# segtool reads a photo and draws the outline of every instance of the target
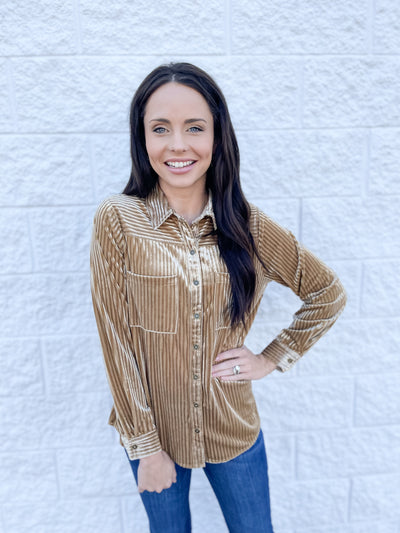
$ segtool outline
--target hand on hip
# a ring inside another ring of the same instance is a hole
[[[219,353],[212,368],[212,378],[218,378],[223,381],[253,380],[260,379],[275,370],[276,364],[271,360],[261,354],[255,354],[249,350],[246,346],[244,346]]]

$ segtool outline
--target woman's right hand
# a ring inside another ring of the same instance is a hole
[[[141,459],[140,458],[138,470],[138,486],[139,492],[147,491],[160,493],[163,490],[169,488],[172,484],[176,482],[176,473],[175,464],[166,452],[162,451],[155,454]]]

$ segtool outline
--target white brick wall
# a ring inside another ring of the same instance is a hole
[[[0,7],[0,246],[0,392],[0,533],[147,533],[146,520],[125,455],[107,419],[111,404],[91,307],[88,273],[88,250],[93,212],[103,197],[121,190],[129,175],[128,108],[137,83],[155,66],[169,60],[188,60],[205,68],[216,78],[226,94],[241,147],[243,186],[249,198],[290,229],[311,249],[336,270],[345,284],[350,300],[338,324],[289,372],[255,383],[268,454],[273,519],[276,533],[400,533],[400,347],[400,208],[400,3],[394,0],[231,0],[219,1],[77,0],[2,0]],[[263,347],[290,319],[299,302],[290,292],[277,285],[269,289],[247,344],[255,351]],[[214,497],[201,471],[194,471],[191,498],[195,533],[227,531]]]

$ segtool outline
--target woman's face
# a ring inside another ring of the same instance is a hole
[[[180,189],[189,189],[194,192],[204,192],[207,171],[210,165],[212,158],[214,139],[213,117],[206,101],[200,93],[193,89],[181,84],[171,82],[161,86],[152,94],[147,103],[144,118],[144,124],[146,147],[151,166],[158,175],[160,186],[167,195],[176,193]]]

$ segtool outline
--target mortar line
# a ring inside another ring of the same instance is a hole
[[[357,318],[362,319],[362,307],[364,282],[365,273],[365,269],[364,260],[362,260],[360,266],[361,274],[360,272],[359,292],[358,311]]]
[[[168,56],[172,54],[178,59],[187,57],[189,55],[193,58],[193,62],[196,58],[213,57],[218,57],[223,58],[224,54],[220,54],[213,52],[206,52],[202,53],[196,52],[184,54],[180,51],[176,50],[176,52],[172,51],[168,54],[162,54],[155,52],[145,52],[133,54],[129,52],[123,53],[85,53],[80,54],[80,59],[91,58],[95,58],[99,59],[106,58],[125,58],[125,59],[149,57],[156,58]],[[266,60],[279,58],[283,57],[291,59],[305,58],[309,57],[325,59],[333,58],[366,59],[366,53],[332,53],[317,52],[313,53],[308,51],[303,53],[266,53],[258,52],[242,54],[237,54],[237,57],[242,58],[260,57]],[[16,54],[3,55],[2,59],[36,59],[38,60],[60,58],[73,58],[77,53],[56,53],[54,54],[26,54],[22,55]],[[372,55],[382,57],[390,57],[394,59],[398,59],[399,55],[393,52],[377,52]]]
[[[43,386],[43,392],[46,399],[49,395],[49,393],[47,383],[47,362],[46,360],[42,337],[39,337],[40,362],[41,363],[40,368],[40,372],[42,380]]]
[[[293,449],[293,458],[292,456],[293,464],[294,476],[295,480],[299,480],[298,467],[298,438],[296,433],[292,435]]]
[[[28,274],[36,273],[37,269],[37,263],[35,251],[34,240],[31,224],[31,214],[32,210],[30,209],[26,209],[27,206],[20,206],[19,209],[24,210],[24,212],[26,212],[28,231],[27,230],[28,235],[29,245],[31,260],[31,272],[25,274],[29,275]]]
[[[52,278],[59,278],[60,275],[65,276],[86,276],[88,273],[89,266],[84,270],[70,270],[66,271],[61,269],[59,270],[46,270],[30,272],[6,273],[0,273],[0,279],[14,278],[17,277],[39,278],[44,276]]]
[[[304,210],[303,197],[300,197],[299,200],[299,215],[298,226],[299,230],[298,239],[300,242],[303,242],[303,212]]]
[[[347,503],[346,514],[346,522],[349,523],[351,522],[351,503],[353,491],[353,478],[351,475],[349,478],[349,486]]]
[[[355,429],[353,428],[359,429],[357,428],[361,427],[356,425],[356,413],[357,393],[357,375],[353,376],[352,399],[351,412],[351,422],[352,424],[351,429]]]
[[[366,198],[368,196],[370,189],[370,172],[371,150],[371,139],[372,133],[370,128],[367,129],[366,142],[365,158],[364,165],[364,177],[362,191],[362,198]]]
[[[93,200],[96,204],[97,197],[98,199],[97,182],[97,168],[95,160],[94,149],[94,148],[91,135],[89,135],[87,140],[88,144],[89,153],[90,167],[91,180],[93,195]]]
[[[76,32],[77,44],[78,54],[81,55],[82,53],[82,27],[80,13],[81,11],[80,0],[74,0],[74,15],[76,27]]]
[[[89,208],[93,207],[94,209],[97,205],[95,201],[92,203],[82,203],[60,204],[22,204],[14,205],[16,204],[6,205],[0,205],[0,210],[13,208],[14,209],[27,209],[27,212],[40,208],[43,209],[49,209],[70,208]]]
[[[303,129],[304,125],[304,74],[305,62],[303,57],[299,62],[298,83],[299,88],[298,101],[298,111],[297,111],[299,126],[300,129]]]
[[[11,59],[6,59],[7,82],[9,99],[12,117],[14,125],[14,129],[18,131],[18,118],[16,96],[16,89],[15,85],[14,72]]]
[[[400,123],[388,126],[382,125],[372,125],[368,126],[362,125],[350,126],[352,125],[334,126],[326,126],[288,127],[284,126],[268,127],[261,129],[254,127],[247,128],[237,127],[236,130],[239,133],[262,133],[291,132],[308,132],[321,131],[325,133],[340,131],[344,132],[352,132],[361,131],[374,128],[379,128],[379,130],[393,130],[395,131],[400,129]],[[58,136],[85,135],[97,136],[106,135],[118,135],[125,136],[130,133],[126,130],[102,130],[98,131],[94,130],[81,130],[57,131],[53,130],[39,131],[25,130],[24,132],[6,131],[0,132],[0,137],[5,136],[19,136],[23,137],[34,136],[47,136],[51,135]]]
[[[229,58],[232,54],[232,9],[231,0],[225,0],[225,53]]]
[[[118,512],[120,519],[121,529],[121,533],[125,533],[126,529],[125,527],[124,514],[124,498],[120,496],[117,497],[118,507]]]
[[[61,485],[59,473],[58,448],[54,448],[53,451],[53,455],[55,466],[56,481],[58,492],[59,497],[60,501],[65,499],[63,493]],[[67,448],[68,450],[71,448]]]
[[[369,55],[373,55],[374,45],[374,36],[375,38],[374,32],[374,28],[376,13],[376,5],[375,0],[370,0],[368,7],[368,19],[367,23],[368,35],[367,43],[368,41],[368,51]]]

